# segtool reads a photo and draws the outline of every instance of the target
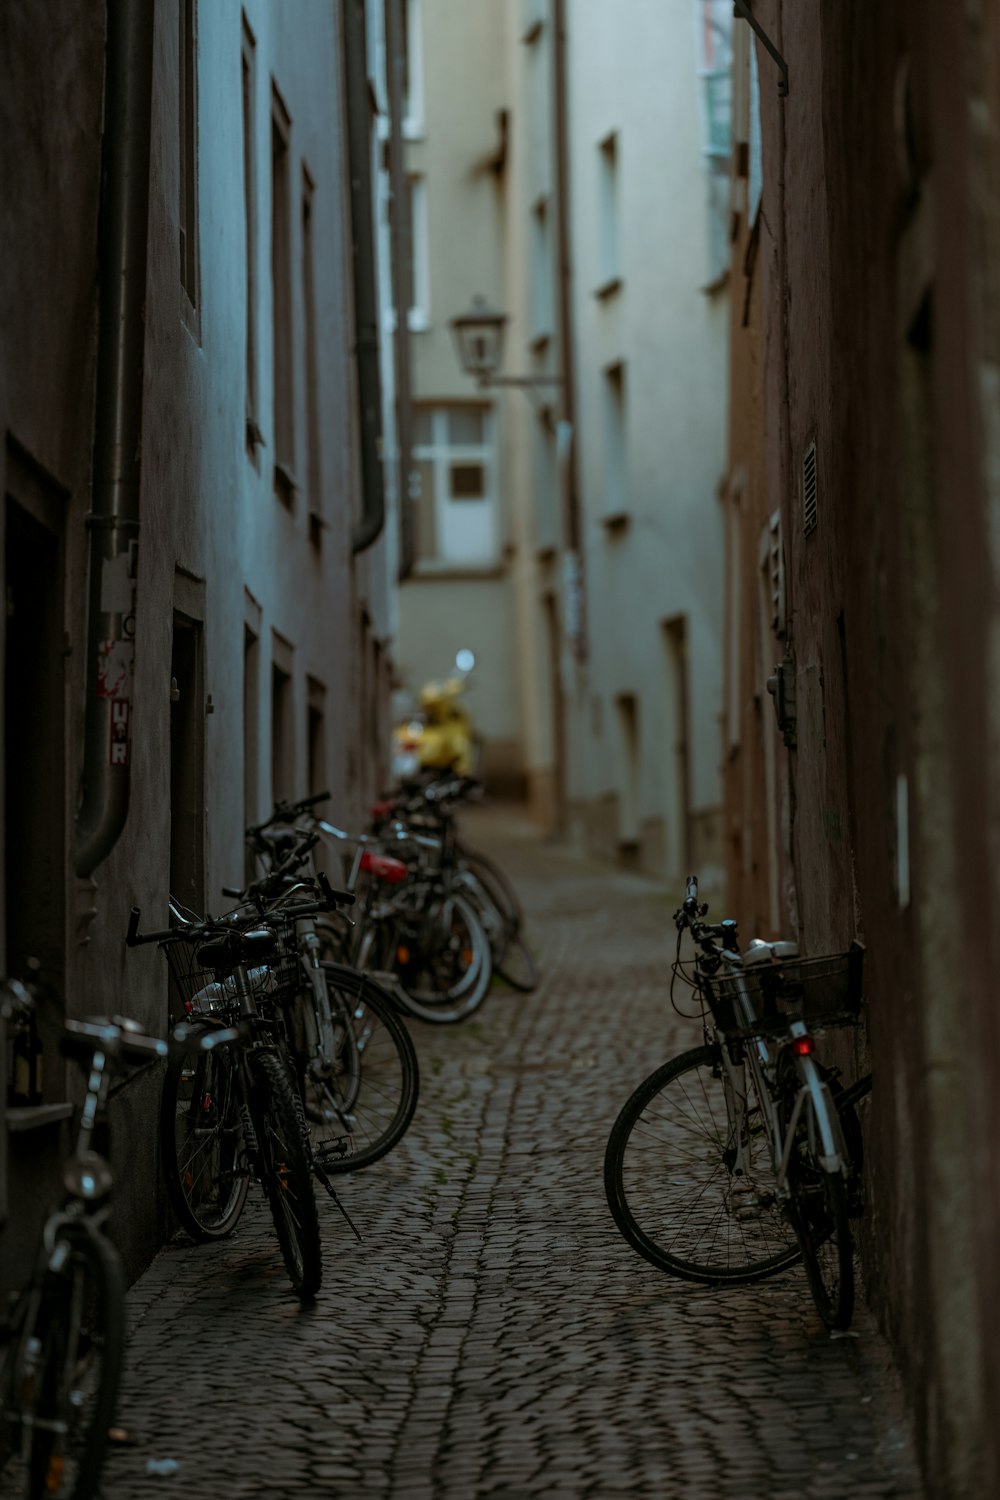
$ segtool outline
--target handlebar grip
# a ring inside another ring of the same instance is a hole
[[[325,873],[321,871],[317,877],[319,886],[331,909],[336,905],[349,906],[355,904],[356,898],[352,892],[332,888]]]
[[[691,875],[687,878],[686,887],[686,900],[697,902],[698,890],[697,876]]]
[[[125,941],[127,946],[136,946],[139,941],[138,931],[140,918],[140,909],[136,907],[131,908]]]
[[[238,899],[243,895],[243,891],[239,888],[228,886],[221,887],[221,894],[227,898]]]

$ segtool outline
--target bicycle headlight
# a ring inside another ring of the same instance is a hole
[[[110,1193],[113,1182],[111,1168],[107,1161],[96,1152],[87,1151],[68,1159],[63,1168],[63,1183],[66,1190],[71,1196],[86,1202],[98,1202]]]

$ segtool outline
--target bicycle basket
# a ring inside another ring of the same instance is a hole
[[[740,975],[704,983],[705,996],[717,1029],[728,1035],[745,1037],[777,1034],[786,1030],[791,1021],[802,1020],[812,1029],[855,1023],[862,1003],[863,948],[858,944],[845,953],[789,960],[759,966]]]
[[[239,1001],[232,978],[219,977],[216,971],[199,965],[197,955],[203,939],[194,942],[182,939],[161,944],[167,960],[169,979],[169,1022],[171,1026],[198,1017],[211,1016],[231,1024],[239,1016]],[[257,1003],[275,1000],[276,981],[274,968],[269,963],[249,968],[248,976]]]

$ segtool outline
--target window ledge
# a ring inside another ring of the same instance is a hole
[[[623,284],[623,278],[619,275],[614,275],[600,284],[594,291],[594,296],[599,300],[607,300],[620,290]]]
[[[24,1133],[69,1119],[74,1111],[70,1102],[61,1102],[31,1106],[14,1106],[6,1109],[6,1124],[9,1133],[14,1134]]]
[[[292,509],[298,487],[292,470],[285,464],[280,461],[275,461],[273,476],[274,488],[276,496],[287,508]]]
[[[616,536],[624,533],[631,524],[631,513],[623,509],[606,513],[600,517],[600,522],[608,535]]]
[[[467,563],[451,562],[429,559],[420,559],[415,562],[413,570],[408,581],[473,580],[485,580],[502,578],[505,574],[506,568],[502,562]]]

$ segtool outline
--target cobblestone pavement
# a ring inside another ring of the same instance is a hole
[[[546,977],[532,997],[497,988],[477,1015],[458,1027],[413,1026],[422,1068],[420,1104],[410,1134],[383,1163],[343,1181],[343,1198],[365,1235],[358,1246],[329,1200],[321,1205],[325,1234],[325,1284],[315,1308],[304,1312],[290,1293],[265,1211],[255,1204],[230,1241],[198,1248],[177,1236],[129,1294],[132,1326],[120,1416],[134,1440],[108,1460],[103,1500],[183,1495],[185,1500],[384,1495],[401,1500],[639,1495],[744,1500],[922,1495],[897,1381],[871,1317],[859,1307],[852,1337],[832,1340],[821,1327],[799,1268],[757,1287],[714,1291],[667,1278],[635,1255],[616,1232],[605,1205],[600,1168],[609,1129],[624,1099],[653,1066],[701,1038],[670,1011],[664,982],[671,952],[673,893],[549,846],[511,820],[477,813],[473,837],[500,857],[522,891]],[[180,1464],[173,1477],[147,1477],[147,1460],[167,1458]]]

